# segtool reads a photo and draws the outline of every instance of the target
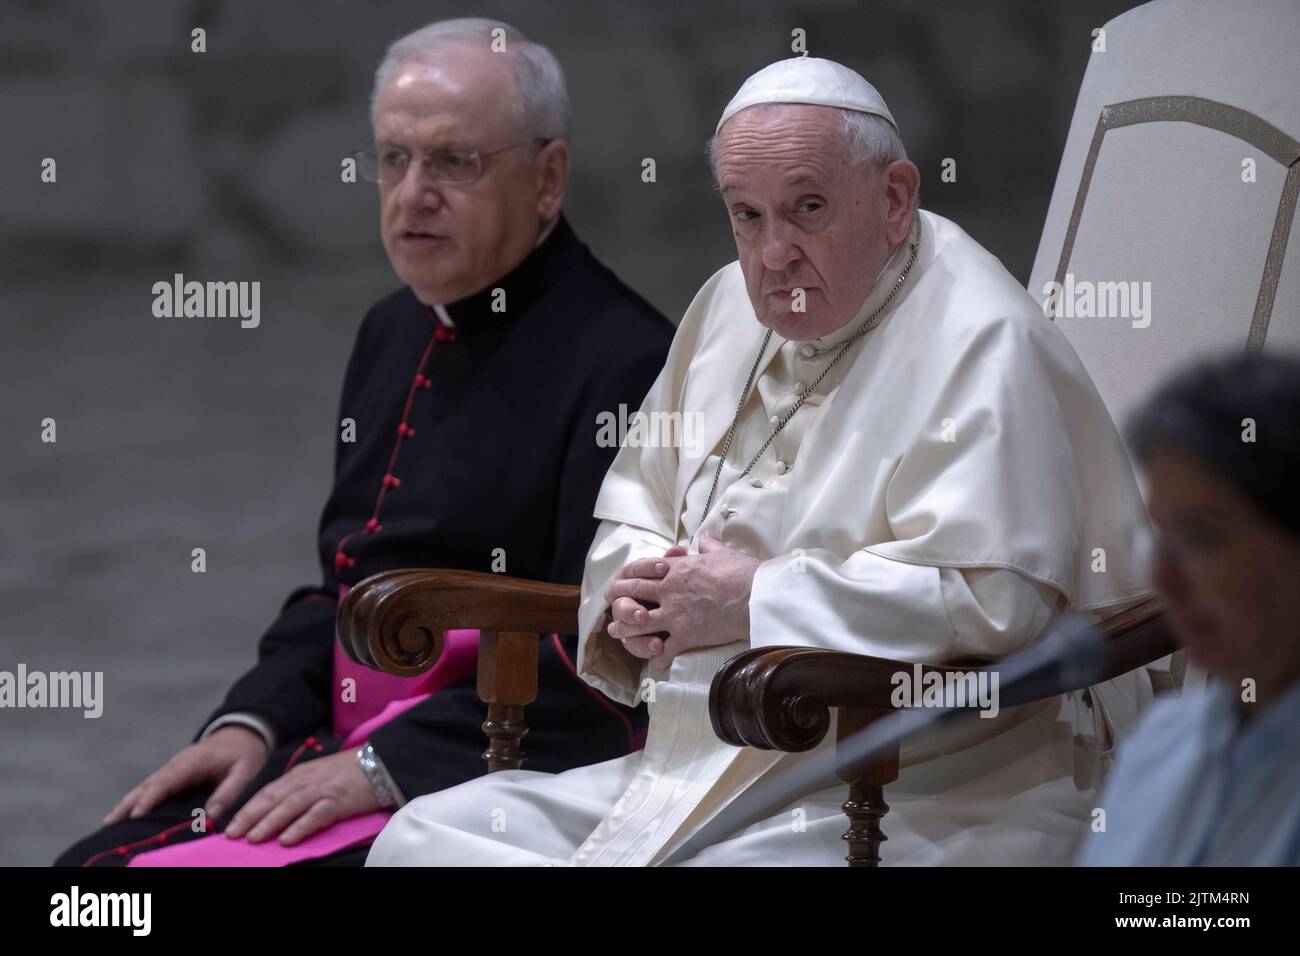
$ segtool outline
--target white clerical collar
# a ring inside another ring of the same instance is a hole
[[[449,314],[445,306],[441,304],[434,304],[432,308],[440,322],[444,327],[453,329],[456,327]]]

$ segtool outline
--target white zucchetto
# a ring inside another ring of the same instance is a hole
[[[719,131],[724,123],[741,110],[761,104],[790,103],[818,105],[858,111],[883,117],[898,131],[897,124],[877,90],[858,73],[834,61],[804,55],[775,62],[750,76],[725,108],[715,130]]]

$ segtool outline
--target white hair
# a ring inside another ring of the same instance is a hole
[[[499,37],[505,41],[503,54],[509,58],[519,102],[519,120],[524,132],[538,139],[562,139],[568,137],[570,114],[568,94],[562,70],[554,55],[544,46],[529,40],[521,31],[502,21],[483,18],[458,18],[434,22],[394,41],[388,48],[376,71],[370,103],[371,113],[381,91],[398,67],[406,61],[434,62],[447,47],[481,45],[486,49]]]
[[[842,108],[839,112],[839,129],[847,147],[850,164],[856,166],[869,166],[882,167],[894,161],[907,159],[906,150],[894,126],[881,116]],[[716,181],[716,147],[717,135],[709,139],[706,145],[706,155]]]

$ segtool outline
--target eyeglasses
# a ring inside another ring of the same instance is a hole
[[[508,150],[530,145],[543,145],[550,140],[537,138],[532,140],[508,145],[489,151],[452,147],[432,148],[425,151],[422,157],[422,165],[438,183],[453,185],[462,185],[474,182],[484,174],[484,159]],[[373,142],[352,153],[363,179],[389,186],[394,185],[403,179],[410,164],[410,153],[404,147],[388,144],[377,144]]]

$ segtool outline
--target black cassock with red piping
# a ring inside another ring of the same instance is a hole
[[[500,557],[512,577],[577,584],[598,522],[592,515],[597,491],[617,449],[597,443],[597,415],[636,411],[662,365],[674,330],[667,320],[595,259],[563,218],[544,242],[508,275],[467,299],[446,305],[452,329],[406,287],[373,306],[362,323],[346,373],[337,422],[322,415],[318,425],[342,435],[340,420],[355,420],[355,440],[337,445],[334,482],[318,528],[322,581],[294,592],[258,645],[258,663],[236,682],[210,720],[231,712],[251,712],[273,727],[280,745],[241,802],[290,763],[337,751],[341,742],[332,732],[334,625],[339,590],[383,570],[412,566],[500,571]],[[555,772],[623,755],[638,746],[645,724],[644,708],[623,709],[581,681],[573,671],[576,637],[541,641],[538,699],[527,708],[526,769]],[[470,673],[371,732],[369,741],[408,800],[483,774],[484,712]],[[153,833],[188,818],[202,795],[190,792],[167,801],[146,817],[107,828],[74,846],[59,862],[80,863],[97,853],[125,863],[116,848]],[[185,828],[171,827],[177,840],[189,837]]]

